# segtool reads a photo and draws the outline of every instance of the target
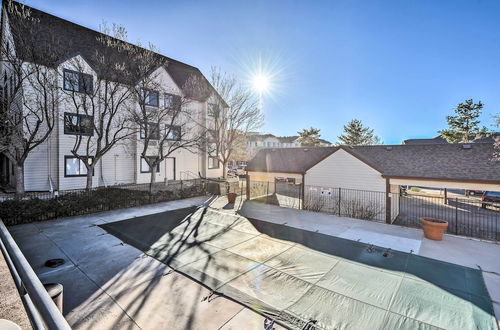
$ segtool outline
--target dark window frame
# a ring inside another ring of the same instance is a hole
[[[149,122],[145,123],[149,126],[156,126],[157,135],[155,136],[151,136],[151,128],[149,131],[150,135],[149,140],[152,141],[156,141],[160,140],[160,127],[159,123],[151,122]],[[142,140],[146,139],[145,131],[143,127],[144,127],[144,123],[143,123],[141,124],[140,125],[140,139]]]
[[[167,141],[181,141],[182,135],[182,130],[181,126],[177,125],[166,125],[165,128],[165,137]],[[178,135],[177,134],[177,138],[173,139],[168,137],[168,133],[172,133],[173,131],[177,131]]]
[[[207,110],[207,116],[214,118],[216,117],[216,112],[212,111],[212,106],[214,109],[217,105],[213,103],[208,103]]]
[[[158,108],[159,107],[160,99],[160,95],[159,91],[154,90],[145,88],[142,89],[143,96],[143,100],[140,101],[144,102],[145,107],[146,106]],[[147,103],[149,102],[150,94],[152,94],[152,93],[156,94],[156,104]]]
[[[82,132],[81,127],[81,122],[82,118],[91,118],[93,124],[94,120],[94,119],[92,115],[73,113],[68,112],[64,112],[64,118],[63,122],[64,126],[64,134],[69,135],[74,135],[93,136],[94,134],[94,128],[92,124],[92,128],[91,132]],[[77,118],[77,132],[69,130],[69,127],[67,127],[66,122],[66,117],[69,116],[76,116]]]
[[[70,159],[75,159],[79,160],[79,166],[83,165],[80,163],[84,161],[85,160],[80,159],[77,157],[70,155],[65,155],[64,158],[64,177],[87,177],[87,174],[67,174],[67,166],[66,168],[67,160]],[[81,157],[85,159],[87,159],[86,160],[90,158],[93,162],[94,157],[90,156],[91,157]],[[94,176],[95,172],[93,170],[92,176]],[[81,166],[80,169],[81,171]]]
[[[92,75],[85,73],[72,70],[68,69],[64,69],[63,72],[63,89],[67,91],[82,93],[91,94],[93,91],[93,79]],[[73,88],[67,88],[66,84],[67,80],[67,74],[76,74],[78,78],[78,87],[77,89]]]
[[[219,169],[220,167],[220,163],[217,156],[208,156],[207,163],[208,170],[209,169]],[[215,162],[216,166],[213,166],[213,163],[211,168],[210,164],[210,161],[208,160],[213,159]]]
[[[148,170],[143,170],[142,165],[142,160],[146,158],[155,158],[155,156],[150,156],[142,157],[141,155],[140,160],[140,173],[151,173],[151,169],[148,163],[146,162],[149,168]],[[156,165],[156,169],[155,173],[160,173],[160,165],[161,161]]]

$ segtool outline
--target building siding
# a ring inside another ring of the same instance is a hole
[[[386,182],[379,172],[342,149],[340,149],[317,164],[307,171],[305,177],[305,185],[322,186],[372,191],[385,192],[385,188]]]

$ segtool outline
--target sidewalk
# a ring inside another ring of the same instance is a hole
[[[172,273],[168,266],[144,254],[139,250],[119,240],[96,225],[206,203],[208,197],[196,197],[187,199],[81,216],[15,226],[9,228],[12,235],[42,282],[56,282],[64,285],[64,300],[63,313],[72,329],[222,329],[263,328],[265,318],[231,300],[221,297],[208,301],[203,298],[210,295],[210,291],[196,282],[176,272]],[[55,269],[44,267],[44,261],[52,258],[63,258],[67,263]],[[275,330],[284,329],[274,325]]]
[[[233,301],[220,297],[208,301],[203,299],[211,293],[205,287],[178,273],[171,273],[170,268],[111,235],[96,225],[205,203],[221,211],[231,213],[239,212],[248,217],[278,223],[285,223],[290,226],[379,245],[422,255],[471,267],[481,266],[498,318],[500,314],[500,245],[447,235],[442,243],[423,239],[421,230],[340,217],[243,201],[240,197],[235,205],[228,205],[225,197],[214,198],[200,197],[44,222],[40,222],[10,227],[9,230],[42,282],[56,282],[64,284],[64,315],[74,329],[251,329],[264,328],[265,318]],[[44,266],[44,261],[53,258],[63,258],[67,262],[59,268],[52,269]],[[283,329],[275,325],[276,330]]]
[[[31,325],[16,287],[11,275],[10,271],[5,261],[3,254],[0,251],[0,291],[1,295],[0,304],[0,319],[7,319],[17,324],[23,329],[32,329]]]

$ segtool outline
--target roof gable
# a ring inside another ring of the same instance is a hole
[[[267,149],[260,150],[257,154],[249,163],[247,170],[252,171],[303,173],[334,153],[341,149],[378,171],[385,177],[422,179],[451,180],[473,182],[485,182],[500,183],[500,162],[493,160],[495,150],[492,143],[476,143],[474,144],[436,144],[357,146],[349,147],[289,148]]]
[[[253,159],[247,164],[247,171],[270,172],[299,173],[303,174],[310,168],[329,155],[337,149],[336,147],[327,148],[319,147],[313,147],[309,148],[287,148],[265,149],[259,150]]]
[[[22,60],[33,60],[40,64],[50,67],[57,67],[60,62],[75,55],[79,54],[86,59],[91,67],[95,68],[97,74],[106,79],[131,85],[135,85],[138,80],[138,75],[133,73],[138,70],[137,57],[131,56],[127,49],[151,53],[155,60],[150,72],[162,64],[180,89],[186,87],[192,77],[198,78],[201,83],[205,84],[210,92],[220,97],[198,68],[192,66],[176,60],[117,39],[111,38],[116,44],[112,47],[100,41],[104,34],[14,1],[3,1],[3,6],[7,8],[6,12],[8,16],[17,54]],[[107,70],[101,73],[95,59],[97,52],[106,56],[113,56],[117,63],[126,63],[130,70]],[[27,24],[16,15],[12,13],[21,10],[28,10],[33,21]],[[195,100],[205,101],[209,95],[191,95]],[[37,54],[32,56],[27,54]],[[12,7],[8,7],[11,3]],[[126,71],[130,71],[127,75]]]

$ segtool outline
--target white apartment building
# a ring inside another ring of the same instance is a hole
[[[247,154],[251,155],[255,155],[258,150],[264,148],[291,148],[300,147],[299,136],[276,136],[272,134],[250,134],[247,138]],[[321,139],[321,146],[330,146],[331,142]]]
[[[11,17],[6,9],[2,11],[1,41],[10,43],[12,51],[17,55],[22,56],[22,49],[17,49],[19,34],[40,42],[33,45],[39,54],[40,63],[56,73],[61,93],[69,91],[77,93],[86,91],[74,90],[84,82],[95,82],[100,74],[92,60],[94,50],[103,46],[98,40],[100,33],[33,8],[26,7],[37,21],[36,27],[11,33],[17,26],[10,21]],[[96,119],[77,112],[74,105],[67,100],[57,103],[57,113],[56,124],[49,138],[30,153],[24,165],[25,191],[69,190],[85,188],[87,174],[85,165],[71,153],[77,135],[84,135],[87,140],[93,138],[93,132],[87,129],[85,123]],[[93,187],[135,183],[146,183],[150,181],[151,170],[155,171],[155,181],[160,182],[170,180],[188,179],[198,177],[222,177],[222,169],[215,157],[209,157],[201,148],[177,149],[154,169],[150,169],[147,163],[141,156],[142,134],[138,132],[136,136],[117,144],[96,163],[93,175]],[[156,53],[164,63],[151,72],[162,91],[148,91],[149,95],[147,105],[152,111],[160,105],[164,105],[177,98],[186,97],[184,87],[189,77],[196,77],[208,85],[210,92],[209,96],[199,97],[193,96],[188,104],[184,105],[196,120],[192,124],[182,128],[194,132],[208,125],[207,107],[213,98],[220,98],[197,68]],[[3,185],[12,185],[15,179],[13,165],[5,155],[0,154],[0,177]],[[11,80],[8,66],[0,64],[0,74],[4,79],[3,89],[8,90]],[[59,58],[55,59],[45,54],[51,41],[60,48]],[[171,131],[173,142],[180,133],[179,126]],[[120,79],[121,72],[117,70],[115,79]],[[166,127],[158,127],[158,132],[164,132]],[[18,3],[13,2],[13,6],[24,6]],[[92,83],[88,83],[89,88],[95,87]],[[154,143],[148,148],[155,149]],[[78,72],[74,67],[78,62]],[[111,51],[110,56],[116,56]]]

